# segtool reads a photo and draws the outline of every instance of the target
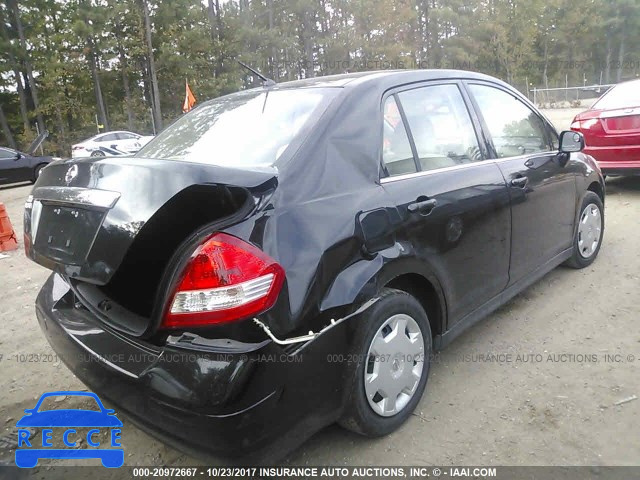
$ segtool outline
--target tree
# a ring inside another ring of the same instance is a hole
[[[526,92],[529,83],[551,87],[622,80],[640,77],[640,59],[636,47],[640,42],[640,3],[636,0],[212,0],[195,2],[191,0],[8,0],[0,6],[0,95],[4,117],[3,140],[24,147],[34,138],[33,123],[51,128],[46,150],[68,156],[70,145],[95,133],[95,119],[106,128],[125,128],[147,134],[180,116],[186,78],[200,101],[257,85],[256,80],[237,64],[237,58],[279,81],[377,68],[452,68],[471,69],[498,76]]]
[[[42,114],[39,109],[39,105],[38,88],[34,78],[32,66],[27,46],[24,30],[21,19],[21,13],[15,0],[8,0],[7,2],[8,6],[13,13],[17,32],[21,49],[22,62],[26,70],[28,78],[31,95],[36,112],[36,117],[40,132],[45,132],[45,127],[44,120]]]

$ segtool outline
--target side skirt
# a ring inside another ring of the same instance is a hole
[[[570,247],[546,262],[528,275],[516,282],[488,301],[458,321],[453,327],[434,339],[434,350],[439,350],[444,348],[463,332],[499,308],[525,289],[539,280],[562,263],[570,258],[574,247]]]

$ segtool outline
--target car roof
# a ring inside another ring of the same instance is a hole
[[[120,130],[111,130],[106,132],[102,132],[91,137],[84,141],[87,141],[92,140],[104,135],[118,133],[127,133],[135,135],[140,135],[136,133],[128,131]]]
[[[434,80],[446,78],[457,78],[483,80],[494,81],[499,80],[493,77],[480,73],[463,70],[433,69],[423,69],[421,70],[385,70],[358,72],[343,74],[316,77],[279,83],[269,88],[279,89],[317,87],[343,87],[351,85],[366,83],[385,83],[396,80],[400,83]]]

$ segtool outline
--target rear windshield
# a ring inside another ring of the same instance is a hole
[[[231,95],[208,102],[185,115],[161,133],[139,151],[135,156],[201,163],[233,167],[273,165],[300,130],[317,119],[339,92],[339,88],[308,88],[285,90],[252,90]]]
[[[633,82],[623,83],[613,87],[607,92],[597,101],[593,104],[592,108],[603,109],[612,109],[634,107],[640,106],[640,81],[631,81]]]

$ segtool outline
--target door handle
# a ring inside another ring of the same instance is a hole
[[[528,182],[528,178],[526,176],[522,176],[522,177],[515,178],[511,180],[511,185],[515,187],[525,188]]]
[[[433,209],[437,203],[436,199],[427,199],[429,200],[418,201],[408,204],[407,208],[410,213],[419,213],[423,215],[429,214]]]

